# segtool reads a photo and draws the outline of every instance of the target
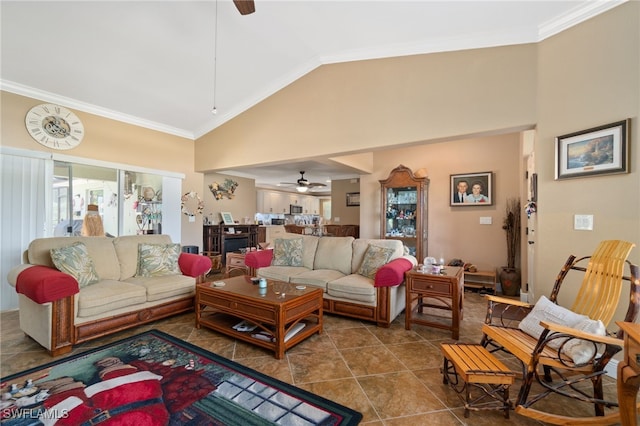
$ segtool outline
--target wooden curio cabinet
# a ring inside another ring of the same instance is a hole
[[[379,181],[381,185],[381,238],[388,239],[396,239],[402,241],[409,253],[417,258],[420,264],[427,252],[427,199],[429,179],[425,177],[423,178],[414,176],[413,172],[402,164],[392,171],[387,179]]]

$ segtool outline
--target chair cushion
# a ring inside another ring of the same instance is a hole
[[[310,270],[306,268],[301,266],[300,267],[280,266],[268,266],[268,267],[257,269],[257,276],[260,277],[287,282],[290,282],[291,277],[292,277]]]
[[[277,238],[274,242],[274,246],[272,264],[274,266],[284,266],[303,267],[303,238]]]
[[[340,271],[323,269],[317,269],[315,270],[307,271],[291,277],[289,282],[297,284],[309,285],[322,288],[326,292],[328,282],[335,280],[344,276]]]
[[[144,303],[147,299],[145,287],[120,281],[108,280],[103,280],[98,283],[81,289],[78,298],[78,317],[88,317],[105,313],[121,308]]]
[[[379,268],[386,264],[394,253],[393,249],[378,246],[370,244],[364,256],[362,263],[358,269],[357,273],[373,280]]]
[[[373,281],[370,279],[358,274],[351,274],[327,283],[327,293],[332,296],[362,302],[375,304],[376,300],[376,292]]]
[[[68,246],[50,249],[52,260],[57,269],[68,274],[73,276],[78,282],[80,288],[99,282],[100,278],[96,273],[93,261],[89,255],[85,244],[81,242],[76,242]]]
[[[146,289],[146,301],[151,302],[177,296],[185,295],[186,296],[195,294],[195,278],[183,275],[163,275],[165,276],[143,277],[133,277],[126,280],[126,282],[138,285]]]
[[[351,263],[353,252],[352,244],[355,239],[352,237],[322,237],[319,241],[315,256],[313,269],[327,269],[339,271],[345,275],[352,274]]]
[[[156,244],[140,243],[138,247],[138,268],[135,276],[150,277],[172,275],[179,275],[181,272],[178,261],[180,254],[180,244]]]

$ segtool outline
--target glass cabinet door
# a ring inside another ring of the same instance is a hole
[[[418,192],[415,187],[401,187],[397,188],[386,188],[387,204],[385,230],[385,237],[389,237],[401,239],[408,248],[411,255],[416,256],[416,224],[417,210]]]
[[[382,210],[384,217],[381,218],[381,238],[400,240],[410,254],[414,256],[421,262],[426,251],[427,244],[426,237],[426,190],[428,182],[427,178],[416,178],[410,170],[402,165],[392,171],[388,179],[381,181],[382,197]]]

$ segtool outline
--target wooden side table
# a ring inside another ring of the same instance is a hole
[[[423,273],[413,269],[405,273],[406,288],[405,328],[409,330],[412,324],[419,324],[444,329],[451,330],[453,339],[457,340],[459,336],[460,322],[463,316],[464,279],[463,268],[449,266],[440,274]],[[450,325],[443,321],[430,320],[424,312],[425,308],[452,311]]]
[[[232,274],[239,275],[246,275],[250,273],[249,267],[246,266],[245,261],[245,254],[237,252],[227,252],[226,254],[225,277],[231,277]]]
[[[636,400],[638,390],[640,386],[640,324],[624,322],[615,322],[624,332],[624,359],[618,364],[617,377],[617,385],[620,419],[622,426],[638,425]]]

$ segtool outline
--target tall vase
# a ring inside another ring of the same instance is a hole
[[[508,296],[517,296],[519,293],[521,285],[521,278],[520,271],[515,268],[501,267],[499,277],[501,285],[503,295]]]

